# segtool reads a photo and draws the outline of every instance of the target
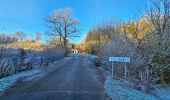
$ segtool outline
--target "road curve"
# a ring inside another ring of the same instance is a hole
[[[72,56],[70,60],[60,65],[55,65],[59,67],[57,68],[43,77],[39,79],[34,82],[23,82],[19,83],[15,86],[14,86],[2,96],[1,95],[0,100],[109,100],[104,90],[103,84],[102,83],[98,78],[98,73],[94,67],[87,59],[83,54],[76,54]]]

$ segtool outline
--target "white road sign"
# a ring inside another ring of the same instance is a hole
[[[128,57],[109,57],[109,61],[111,61],[112,63],[112,78],[114,78],[114,66],[113,62],[120,62],[124,62],[124,78],[126,79],[127,68],[126,65],[127,62],[130,62],[130,58]]]
[[[118,62],[130,62],[130,58],[128,57],[109,57],[109,61]]]

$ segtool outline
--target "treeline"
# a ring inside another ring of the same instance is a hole
[[[4,48],[15,48],[13,49],[17,48],[28,49],[37,50],[41,50],[43,49],[42,38],[41,33],[37,32],[36,35],[36,39],[26,39],[26,33],[19,31],[21,32],[17,32],[13,34],[10,34],[10,35],[6,33],[0,33],[0,42],[1,50]]]
[[[136,44],[133,45],[139,45],[142,41],[153,28],[153,25],[145,18],[147,17],[144,17],[136,21],[130,21],[127,23],[113,23],[115,22],[111,20],[107,21],[106,21],[100,24],[95,28],[91,29],[87,34],[86,38],[85,39],[83,50],[86,52],[93,54],[97,54],[100,52],[98,52],[101,46],[102,45],[109,42],[110,41],[118,34],[122,34],[123,33],[127,38],[131,42]]]
[[[102,58],[107,58],[110,56],[126,56],[131,58],[131,62],[128,66],[128,80],[130,80],[138,84],[142,84],[147,85],[158,83],[164,84],[165,83],[170,83],[170,2],[167,0],[158,1],[160,0],[154,0],[149,3],[147,7],[145,12],[145,16],[141,17],[136,20],[130,21],[126,23],[114,24],[112,24],[112,20],[99,25],[95,28],[90,30],[87,34],[83,47],[83,51],[89,53],[98,55]],[[122,75],[123,71],[121,67],[114,69],[118,71],[116,71],[116,76],[118,76]],[[100,59],[100,63],[101,63],[107,66],[111,66],[108,60]]]
[[[117,24],[110,23],[113,21],[106,21],[104,22],[96,27],[96,28],[91,29],[87,34],[87,36],[86,36],[84,44],[82,49],[84,50],[82,51],[93,54],[98,54],[101,46],[102,45],[110,41],[114,35],[113,33],[119,33],[121,30],[121,25]]]

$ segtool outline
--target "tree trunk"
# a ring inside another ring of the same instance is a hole
[[[67,42],[66,38],[64,39],[63,40],[64,44],[65,56],[67,55]]]

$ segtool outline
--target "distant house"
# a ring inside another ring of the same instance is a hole
[[[78,53],[78,50],[76,49],[74,49],[74,53]]]
[[[74,53],[78,53],[78,50],[76,49],[72,49],[71,52]]]

